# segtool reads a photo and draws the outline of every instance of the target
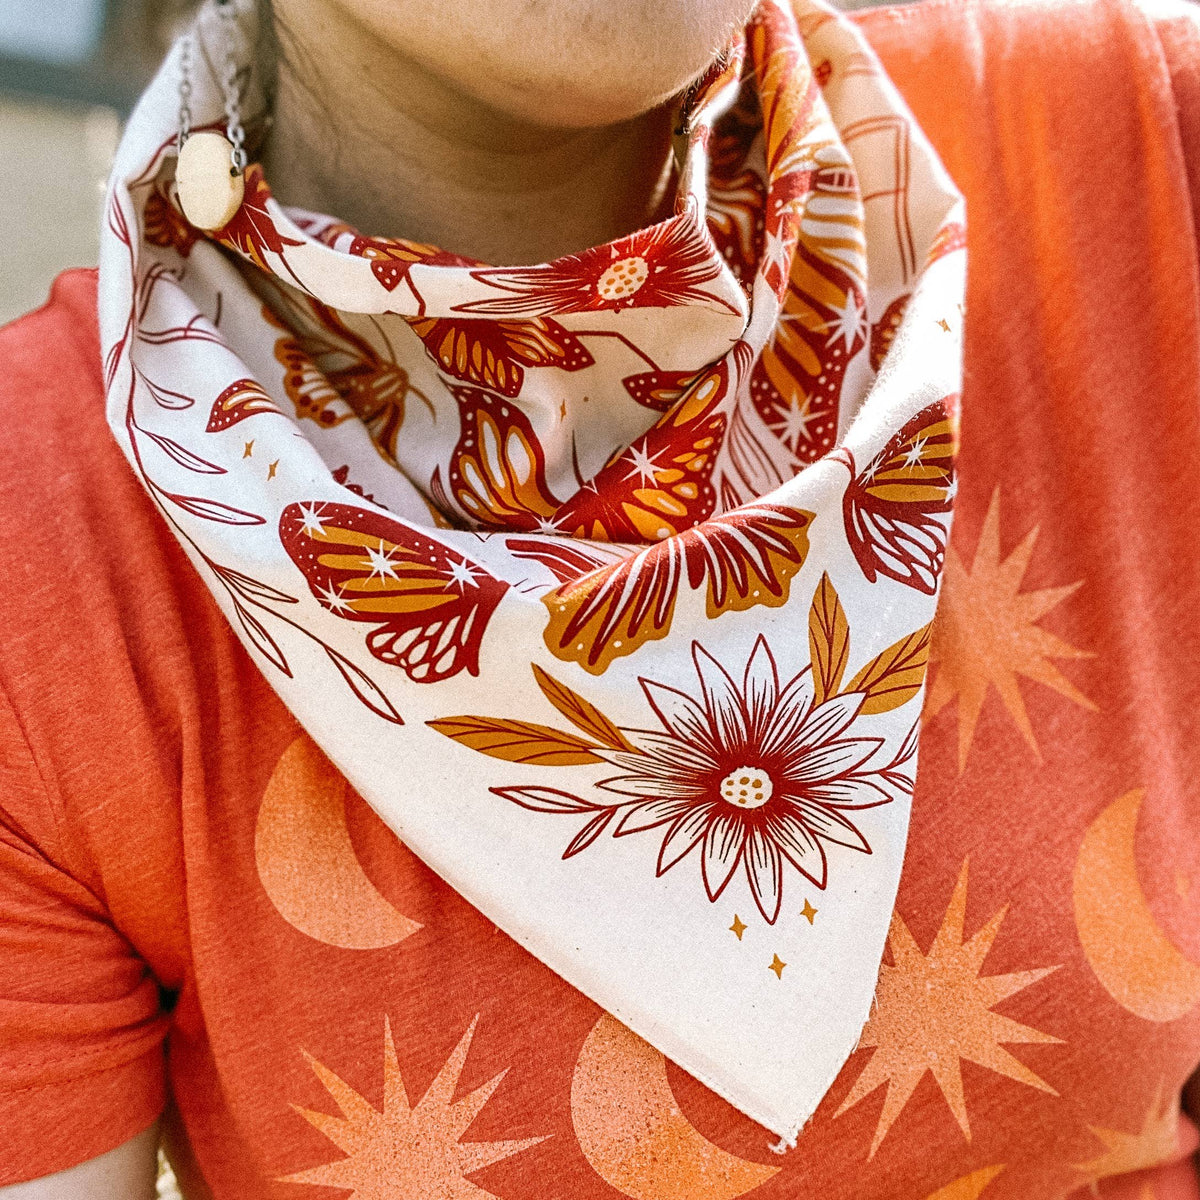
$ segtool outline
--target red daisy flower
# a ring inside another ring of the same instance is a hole
[[[538,266],[473,270],[473,278],[511,295],[457,305],[456,311],[499,316],[543,316],[638,307],[669,307],[695,301],[712,301],[736,313],[728,301],[702,287],[721,274],[721,261],[710,239],[687,218],[681,216],[605,245]]]
[[[702,877],[710,900],[717,900],[742,864],[757,906],[769,924],[777,919],[781,904],[785,861],[820,889],[827,885],[826,842],[870,854],[869,843],[845,813],[889,803],[901,781],[893,770],[866,767],[883,743],[881,738],[849,736],[864,701],[863,693],[846,693],[815,704],[810,668],[781,685],[772,653],[760,635],[739,683],[696,642],[692,655],[701,687],[699,698],[646,679],[641,685],[662,726],[662,730],[623,731],[633,749],[605,751],[603,757],[624,772],[598,784],[604,790],[638,798],[624,813],[614,836],[625,836],[666,826],[656,871],[660,876],[700,847]]]

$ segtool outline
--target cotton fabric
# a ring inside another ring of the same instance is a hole
[[[110,424],[132,467],[274,687],[316,742],[407,846],[498,926],[670,1058],[776,1134],[793,1140],[854,1047],[868,1014],[902,863],[917,750],[917,718],[953,500],[966,251],[961,199],[855,27],[824,5],[766,0],[687,105],[674,216],[644,230],[551,263],[513,268],[467,262],[442,249],[361,235],[330,218],[282,209],[254,166],[239,213],[207,243],[176,213],[172,179],[179,69],[174,57],[140,103],[117,153],[101,251],[100,314]],[[775,939],[771,971],[734,938],[719,902],[737,901],[740,925]],[[191,106],[198,126],[223,112],[218,81],[196,73]],[[815,924],[802,888],[821,893],[824,920]],[[252,46],[254,4],[240,13]]]
[[[1153,24],[1132,7],[950,5],[872,14],[862,24],[969,200],[974,226],[960,479],[910,842],[873,1025],[791,1153],[772,1156],[765,1135],[681,1072],[661,1065],[415,862],[353,792],[342,793],[244,652],[105,435],[92,280],[66,277],[49,308],[3,334],[5,428],[38,427],[37,453],[6,439],[0,517],[10,584],[3,591],[5,721],[1,971],[4,1182],[60,1168],[125,1140],[157,1112],[165,1074],[208,1185],[218,1197],[322,1194],[278,1178],[342,1163],[332,1089],[355,1112],[355,1094],[379,1111],[397,1073],[416,1106],[476,1022],[452,1100],[508,1071],[456,1144],[509,1142],[513,1153],[467,1175],[498,1197],[636,1195],[682,1188],[697,1145],[674,1119],[617,1138],[661,1069],[687,1125],[750,1167],[720,1159],[731,1189],[754,1195],[1053,1197],[1097,1179],[1100,1195],[1195,1197],[1194,1135],[1176,1120],[1180,1085],[1200,1059],[1200,1032],[1180,959],[1165,956],[1120,979],[1129,942],[1104,943],[1077,911],[1075,880],[1084,843],[1121,871],[1120,911],[1141,911],[1119,851],[1132,825],[1136,881],[1168,946],[1197,963],[1195,756],[1194,503],[1187,482],[1199,455],[1194,211],[1188,180],[1197,152],[1178,113],[1195,105],[1196,36],[1184,17]],[[990,688],[973,718],[971,682],[990,661],[969,653],[983,585],[1012,591],[1008,609],[1061,673]],[[316,797],[303,812],[336,816],[340,799],[355,859],[388,907],[327,903],[278,847],[329,848],[340,822],[289,825],[281,796]],[[957,1072],[933,1072],[935,1040],[965,994],[1008,1021],[1001,1071],[964,1054]],[[938,993],[918,1010],[895,1001],[961,941],[982,991]],[[361,1193],[429,1184],[437,1159],[402,1154],[396,1137],[386,1167],[365,1162]],[[606,1053],[617,1111],[585,1101]],[[1031,180],[1056,182],[1053,222],[1027,202]],[[648,1175],[651,1149],[676,1175]],[[1099,900],[1112,891],[1119,872],[1102,872]],[[779,1169],[748,1191],[755,1168]],[[922,1076],[902,1072],[909,1047]]]

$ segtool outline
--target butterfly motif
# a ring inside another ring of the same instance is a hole
[[[910,419],[860,473],[851,451],[843,449],[835,456],[847,465],[853,477],[843,498],[843,514],[848,542],[866,578],[872,582],[881,574],[929,595],[935,595],[945,556],[947,523],[942,515],[950,512],[956,487],[954,463],[958,440],[958,395],[949,396],[923,409]]]
[[[518,557],[540,562],[561,582],[541,597],[551,616],[543,637],[548,648],[557,658],[574,662],[593,674],[602,674],[614,659],[633,653],[645,643],[668,635],[680,590],[703,591],[709,619],[762,606],[777,607],[787,602],[791,581],[807,559],[812,512],[762,502],[716,516],[677,535],[603,565],[592,555],[562,548],[562,539],[507,539],[508,549]]]
[[[424,345],[428,354],[444,373],[465,383],[480,385],[507,397],[515,398],[521,390],[527,367],[556,367],[571,373],[593,365],[594,359],[578,338],[557,322],[546,318],[523,320],[490,320],[478,318],[404,317]]]
[[[400,667],[414,683],[436,683],[464,671],[478,676],[480,644],[489,621],[509,585],[448,546],[385,514],[341,503],[310,501],[290,504],[280,516],[279,533],[284,550],[304,576],[314,597],[333,615],[375,626],[365,639],[368,650],[379,661]]]
[[[534,531],[544,525],[559,507],[547,483],[545,453],[528,418],[514,403],[481,388],[451,386],[450,390],[459,405],[461,432],[450,461],[449,484],[453,502],[480,528]]]

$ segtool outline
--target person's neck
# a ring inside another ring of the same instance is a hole
[[[601,244],[667,216],[674,182],[671,135],[674,113],[669,105],[621,124],[585,129],[558,129],[521,122],[451,87],[369,35],[331,4],[296,4],[287,20],[271,132],[261,156],[274,193],[281,202],[332,215],[369,235],[403,237],[496,264],[532,264]]]

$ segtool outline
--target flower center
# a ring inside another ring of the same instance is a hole
[[[773,783],[769,774],[759,767],[743,766],[731,772],[723,778],[720,784],[720,794],[725,801],[737,807],[752,809],[761,807],[771,799],[773,792]]]
[[[607,302],[619,302],[633,295],[642,287],[649,275],[649,267],[645,259],[639,255],[621,259],[611,264],[600,277],[596,286],[600,297]]]

